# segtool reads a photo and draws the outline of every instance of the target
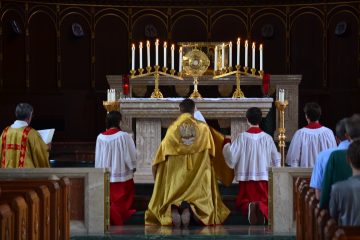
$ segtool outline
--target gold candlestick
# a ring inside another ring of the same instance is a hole
[[[278,147],[279,145],[279,149],[281,156],[281,166],[284,167],[285,165],[285,141],[286,137],[285,132],[286,132],[285,125],[285,115],[284,117],[285,110],[288,105],[288,101],[286,100],[282,102],[277,100],[276,102],[275,100],[275,105],[279,112],[279,127],[278,129],[279,133],[278,137],[279,141]]]
[[[190,96],[190,98],[202,98],[201,94],[199,93],[197,88],[198,84],[198,77],[196,76],[194,76],[194,81],[193,85],[194,83],[194,88],[193,92]]]
[[[120,102],[118,101],[103,101],[103,105],[104,107],[107,111],[107,113],[111,112],[112,111],[120,111]]]
[[[159,70],[160,66],[159,65],[155,65],[157,66],[154,66],[155,71],[154,75],[155,81],[155,87],[153,93],[151,94],[151,98],[163,98],[163,96],[159,89]]]
[[[243,98],[244,96],[244,94],[240,88],[240,83],[241,75],[240,70],[241,66],[240,65],[236,65],[236,89],[233,94],[232,98]]]
[[[252,75],[255,75],[256,74],[256,70],[257,69],[253,68],[251,70]]]

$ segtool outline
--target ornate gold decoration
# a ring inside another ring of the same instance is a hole
[[[107,111],[107,113],[111,112],[112,111],[119,111],[120,109],[120,102],[118,101],[103,101],[103,105],[104,107]]]
[[[183,60],[183,68],[187,75],[192,76],[194,79],[194,88],[193,92],[190,96],[190,98],[202,98],[200,93],[198,91],[198,77],[202,75],[208,68],[210,64],[210,60],[209,59],[204,52],[201,51],[197,49],[194,49],[184,55]]]
[[[281,166],[284,167],[285,165],[285,141],[286,137],[285,132],[286,132],[285,125],[285,118],[284,114],[285,110],[288,105],[288,101],[286,100],[282,102],[277,100],[276,102],[275,100],[275,105],[279,112],[279,127],[278,129],[279,133],[278,137],[279,141],[279,144],[278,144],[281,155]]]

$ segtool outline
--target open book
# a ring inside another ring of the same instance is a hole
[[[48,144],[51,142],[55,131],[54,127],[53,129],[50,129],[38,130],[38,132],[45,143]]]
[[[204,121],[202,122],[206,123],[206,120],[205,119],[199,110],[196,110],[194,113],[194,118],[200,121]]]

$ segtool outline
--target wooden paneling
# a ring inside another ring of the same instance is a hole
[[[70,181],[71,186],[70,191],[71,200],[70,207],[70,219],[75,220],[84,220],[84,178],[71,178]]]

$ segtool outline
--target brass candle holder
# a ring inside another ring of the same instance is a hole
[[[112,111],[119,111],[120,109],[120,102],[118,101],[103,101],[103,105],[104,107],[107,111],[107,113],[111,112]]]
[[[168,69],[164,67],[163,66],[162,71],[160,71],[160,67],[159,65],[155,65],[154,67],[154,71],[151,70],[153,70],[151,66],[147,66],[146,68],[146,72],[145,74],[143,69],[138,69],[139,75],[135,75],[136,71],[132,70],[130,71],[131,75],[130,79],[142,78],[140,77],[150,76],[154,75],[154,90],[151,95],[151,98],[163,98],[163,94],[161,92],[159,88],[159,85],[160,75],[169,77],[174,78],[179,80],[183,80],[182,76],[181,78],[181,73],[177,73],[180,75],[178,76],[175,75],[175,70],[173,69],[170,70],[170,74],[167,73]]]
[[[281,155],[281,166],[284,167],[285,165],[285,142],[286,138],[285,131],[286,133],[285,124],[285,110],[288,105],[288,101],[287,100],[283,101],[277,101],[279,100],[275,101],[275,105],[278,110],[279,114],[279,125],[278,129],[279,133],[278,137],[279,141],[279,145],[278,143],[280,153]]]

